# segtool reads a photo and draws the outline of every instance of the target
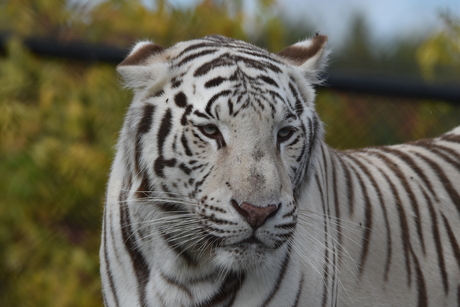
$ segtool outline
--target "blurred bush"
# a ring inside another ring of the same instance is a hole
[[[20,42],[23,37],[49,37],[62,40],[76,40],[105,43],[127,47],[139,39],[153,39],[156,43],[167,46],[176,42],[215,33],[247,40],[243,25],[245,21],[241,6],[207,1],[188,9],[178,9],[161,0],[152,2],[150,10],[139,1],[97,1],[33,0],[12,0],[0,2],[0,31],[6,31],[12,34],[5,52],[0,58],[0,197],[0,306],[101,306],[98,249],[105,187],[116,140],[131,94],[122,89],[115,73],[114,66],[94,63],[90,65],[82,62],[41,58],[29,53]],[[279,28],[274,27],[264,34],[274,39],[266,42],[281,49],[284,41],[275,41]],[[270,2],[260,1],[260,7],[268,7]]]
[[[128,93],[120,90],[111,66],[103,65],[85,66],[81,63],[61,62],[38,59],[26,51],[17,40],[10,40],[5,58],[0,58],[0,146],[0,193],[2,197],[0,211],[0,253],[2,261],[0,265],[0,306],[100,306],[97,251],[104,190],[116,137],[129,97]]]
[[[106,43],[125,47],[140,39],[150,38],[160,45],[169,46],[176,42],[215,33],[251,41],[277,52],[286,45],[313,33],[309,29],[299,30],[275,15],[271,8],[274,1],[262,0],[257,1],[259,14],[250,18],[244,14],[241,1],[215,1],[205,0],[190,8],[177,8],[163,0],[151,1],[147,6],[145,1],[123,1],[9,0],[0,3],[0,30],[12,33],[5,52],[0,57],[0,193],[0,306],[101,306],[98,253],[100,228],[106,182],[116,140],[131,94],[120,86],[113,65],[44,58],[29,53],[20,42],[23,37],[33,36]],[[351,94],[322,89],[318,91],[317,108],[326,125],[328,143],[340,148],[386,144],[439,134],[460,123],[460,108],[441,102],[405,100]],[[424,55],[426,46],[420,49],[421,67],[436,67],[437,62]],[[415,59],[415,48],[411,52],[405,52]],[[433,44],[438,44],[435,36]]]
[[[430,80],[443,80],[445,76],[455,75],[458,83],[460,80],[460,18],[446,13],[440,15],[444,23],[444,29],[426,40],[419,48],[417,54],[418,63],[420,64],[423,75]]]

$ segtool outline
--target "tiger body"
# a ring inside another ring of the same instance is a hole
[[[201,39],[180,43],[166,50],[149,42],[140,42],[118,68],[128,87],[134,88],[134,97],[122,130],[108,186],[100,256],[105,306],[422,306],[460,306],[460,127],[438,138],[399,145],[348,151],[333,151],[323,141],[323,127],[314,109],[314,85],[328,55],[324,50],[326,38],[321,36],[296,44],[275,55],[243,42],[219,36],[211,36]]]

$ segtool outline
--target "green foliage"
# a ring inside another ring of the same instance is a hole
[[[456,19],[446,14],[441,16],[445,25],[444,29],[425,41],[418,49],[417,56],[423,75],[430,80],[443,80],[443,76],[448,75],[457,82],[460,81],[460,18]]]
[[[0,58],[0,257],[0,306],[101,306],[98,253],[101,218],[105,187],[117,137],[131,94],[120,86],[113,66],[43,58],[31,54],[20,43],[22,37],[31,36],[51,37],[63,40],[79,40],[108,43],[125,47],[140,39],[150,39],[166,47],[176,42],[215,33],[242,39],[248,39],[273,51],[278,51],[288,44],[314,33],[305,27],[290,25],[276,16],[272,8],[274,0],[258,0],[258,15],[248,18],[242,11],[242,1],[204,0],[194,7],[183,9],[175,8],[164,0],[152,1],[152,7],[144,7],[141,0],[129,1],[118,0],[96,1],[34,0],[11,0],[0,2],[0,31],[10,31],[13,35],[4,54]],[[438,134],[458,124],[459,109],[442,103],[393,100],[319,90],[316,107],[326,124],[327,140],[332,146],[343,148],[392,143]],[[349,54],[359,54],[356,58],[374,60],[369,47],[363,42],[358,50],[349,47]],[[405,57],[414,57],[413,48],[402,48]],[[365,32],[360,33],[355,40],[365,39]],[[246,27],[251,24],[251,31],[247,34]]]
[[[321,119],[325,123],[326,133],[326,142],[334,148],[340,149],[359,148],[378,145],[390,145],[418,139],[437,136],[459,125],[460,121],[460,106],[438,101],[425,101],[343,93],[323,89],[318,92],[316,107]]]
[[[49,36],[63,40],[82,40],[108,43],[126,47],[139,39],[149,38],[166,47],[178,41],[216,33],[243,39],[247,39],[243,26],[245,19],[241,8],[229,8],[226,2],[203,1],[195,7],[185,10],[176,9],[164,1],[155,1],[155,10],[147,9],[138,1],[105,1],[91,7],[72,4],[62,0],[12,0],[0,3],[0,29],[13,33],[4,56],[0,57],[0,190],[2,196],[0,212],[0,306],[101,306],[98,249],[105,188],[115,143],[131,94],[121,88],[113,66],[100,64],[88,65],[84,63],[40,58],[29,53],[20,43],[20,38],[30,36]],[[267,7],[271,4],[261,0],[260,6]]]
[[[241,1],[223,1],[203,0],[193,7],[185,9],[176,8],[164,0],[158,0],[150,1],[152,8],[144,5],[145,1],[137,0],[111,0],[94,2],[90,1],[40,0],[10,0],[0,4],[0,30],[8,30],[21,35],[36,36],[57,38],[63,40],[80,40],[92,42],[101,42],[124,47],[130,46],[139,39],[150,39],[160,45],[169,46],[177,42],[216,33],[239,39],[248,39],[244,26],[248,20],[244,14]],[[278,46],[283,46],[284,41],[279,33],[283,26],[279,24],[279,18],[272,17],[267,20],[260,17],[255,24],[259,26],[257,37],[264,37],[267,44],[274,44]],[[258,8],[268,14],[274,0],[257,0]],[[269,25],[268,30],[264,25]]]
[[[44,61],[31,55],[15,39],[9,42],[6,58],[0,59],[0,81],[3,85],[0,90],[0,162],[0,192],[2,199],[0,210],[0,251],[3,260],[0,267],[0,275],[7,277],[0,286],[1,306],[100,306],[99,296],[98,265],[97,251],[104,190],[116,135],[122,121],[122,115],[129,99],[129,94],[120,90],[111,66],[100,65],[84,67],[79,63]]]

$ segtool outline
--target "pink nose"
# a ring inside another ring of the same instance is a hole
[[[263,225],[268,218],[274,216],[280,206],[273,205],[269,205],[265,207],[260,207],[244,202],[239,205],[234,199],[231,202],[232,205],[240,215],[242,215],[253,229],[256,229]]]

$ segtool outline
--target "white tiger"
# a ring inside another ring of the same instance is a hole
[[[460,127],[437,138],[399,145],[347,151],[333,151],[323,141],[323,127],[314,109],[314,86],[326,60],[326,36],[317,36],[287,48],[278,54],[273,54],[244,42],[220,36],[212,36],[180,43],[166,50],[150,42],[139,42],[118,68],[127,86],[135,92],[122,130],[108,186],[100,254],[105,306],[349,306],[460,306]]]

